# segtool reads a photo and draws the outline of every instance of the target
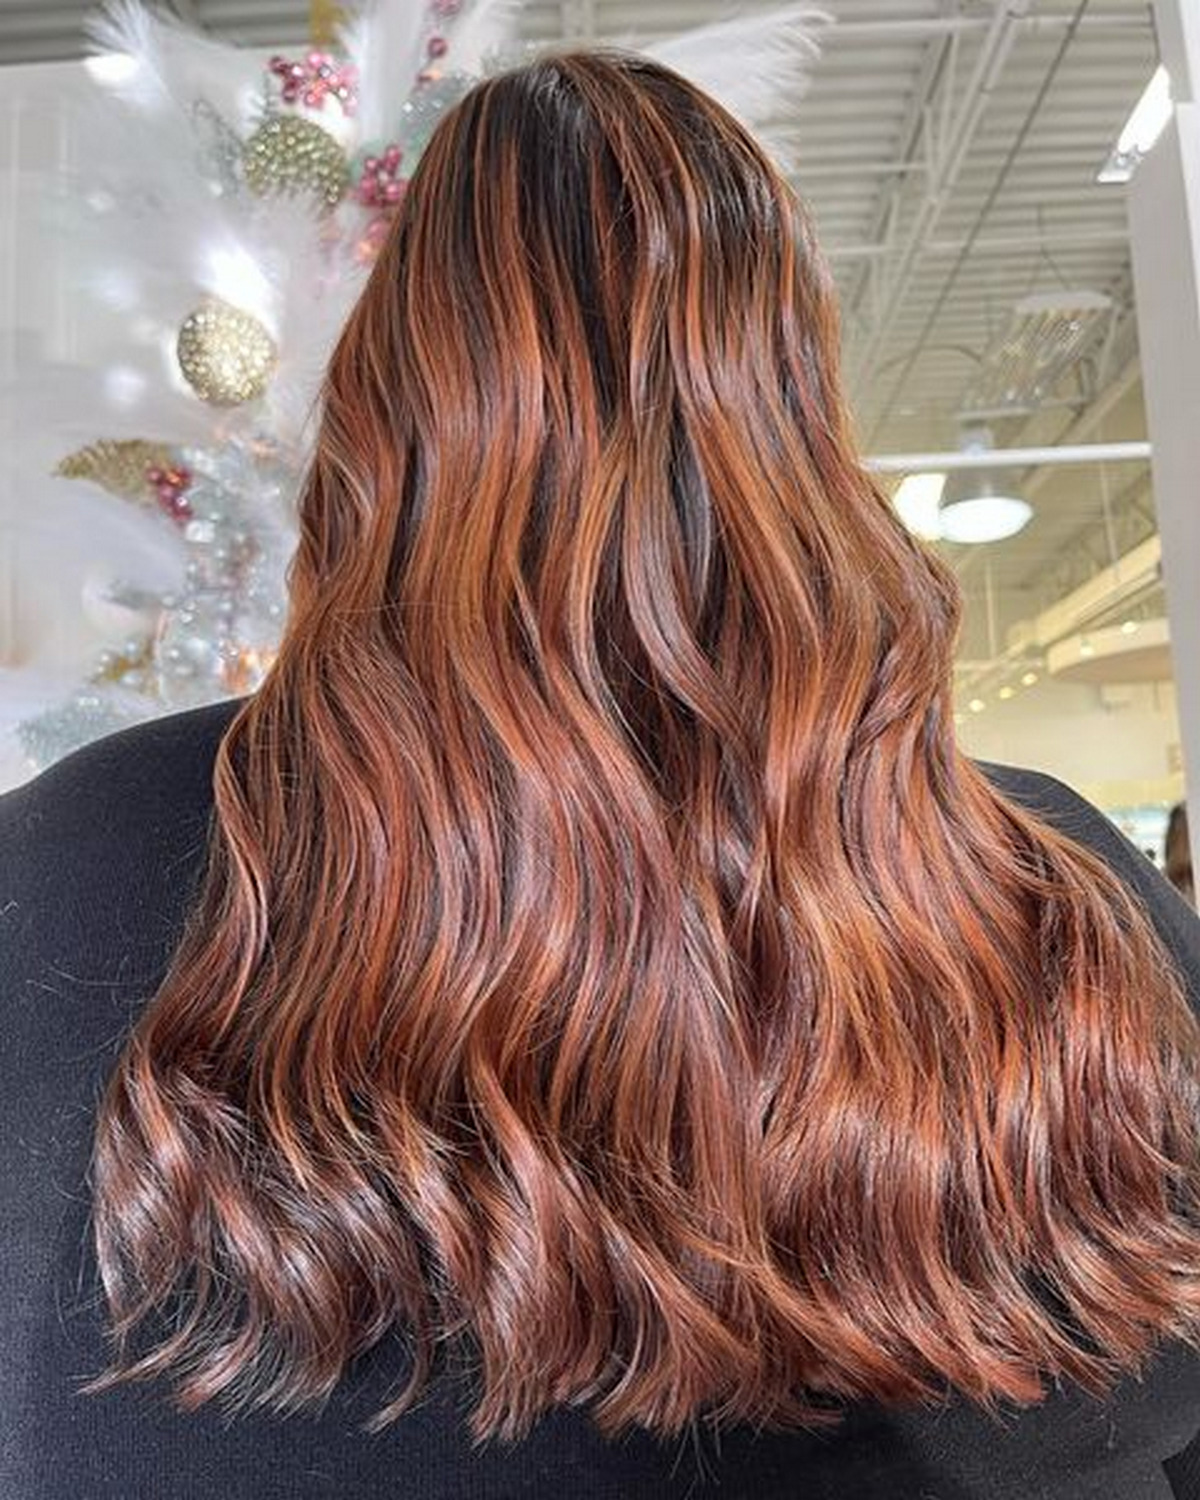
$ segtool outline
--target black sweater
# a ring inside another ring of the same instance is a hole
[[[1140,1382],[1129,1380],[1105,1403],[1062,1388],[1036,1408],[990,1417],[956,1399],[937,1409],[886,1411],[864,1404],[830,1432],[758,1436],[745,1429],[662,1447],[640,1432],[614,1444],[601,1439],[584,1411],[555,1411],[522,1444],[474,1451],[461,1419],[470,1394],[446,1383],[379,1437],[360,1431],[396,1373],[383,1349],[359,1362],[319,1417],[225,1419],[215,1407],[182,1416],[166,1403],[162,1387],[135,1386],[101,1396],[83,1396],[77,1386],[105,1363],[88,1222],[87,1166],[95,1102],[135,1010],[153,993],[172,950],[204,857],[214,751],[232,711],[224,705],[156,722],[92,745],[0,801],[0,1354],[0,1496],[8,1500],[452,1500],[546,1497],[550,1500],[702,1500],[708,1495],[770,1500],[1200,1500],[1200,1461],[1185,1449],[1200,1428],[1200,1356],[1179,1347],[1163,1350]],[[1061,785],[1033,773],[988,768],[1002,789],[1099,853],[1140,895],[1200,1004],[1200,921],[1104,819]]]

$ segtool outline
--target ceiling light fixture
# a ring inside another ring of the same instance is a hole
[[[1154,73],[1125,124],[1114,148],[1097,176],[1099,183],[1123,183],[1129,181],[1139,163],[1154,145],[1171,115],[1170,79],[1166,69],[1160,65]]]
[[[963,398],[963,414],[976,423],[987,418],[1027,414],[1055,397],[1068,378],[1079,381],[1083,357],[1102,340],[1113,318],[1114,302],[1108,295],[1086,288],[1067,288],[1026,296],[1016,303],[1008,327],[989,349]]]
[[[893,505],[899,517],[908,530],[925,540],[935,540],[941,536],[939,506],[947,475],[942,472],[921,472],[907,475],[897,489],[893,498]]]
[[[1014,492],[1006,471],[979,467],[955,471],[948,479],[942,492],[939,514],[940,534],[943,539],[963,544],[975,545],[1006,539],[1020,532],[1033,516],[1032,507]],[[968,428],[962,435],[960,447],[965,453],[989,453],[993,447],[991,433],[985,428]]]

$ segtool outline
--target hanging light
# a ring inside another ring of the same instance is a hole
[[[1033,510],[1029,503],[1015,493],[1007,469],[972,468],[956,471],[950,475],[942,492],[939,514],[940,534],[947,541],[973,545],[1003,540],[1020,532],[1033,516]],[[970,453],[989,452],[993,446],[990,432],[983,428],[972,428],[964,432],[960,444],[962,451]]]
[[[1078,377],[1081,359],[1102,339],[1112,320],[1114,303],[1108,295],[1085,288],[1063,289],[1026,296],[1016,303],[1006,331],[989,349],[963,398],[963,414],[977,422],[987,416],[1024,415],[1054,396],[1067,376]]]
[[[893,496],[893,505],[899,517],[909,531],[926,540],[936,540],[942,535],[939,508],[947,476],[941,472],[919,472],[905,476]]]

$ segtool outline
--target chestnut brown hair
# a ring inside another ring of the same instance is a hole
[[[358,1354],[400,1329],[416,1349],[411,1382],[379,1420],[404,1409],[451,1338],[477,1359],[476,1433],[518,1436],[552,1403],[587,1403],[602,1424],[675,1432],[695,1418],[803,1423],[852,1398],[909,1401],[953,1387],[976,1401],[1035,1401],[1049,1376],[1101,1387],[1167,1337],[1194,1337],[1200,1310],[1196,1028],[1144,915],[1097,859],[1006,801],[955,747],[949,689],[960,596],[945,566],[906,533],[858,460],[839,384],[837,323],[829,279],[795,198],[749,135],[698,90],[648,61],[582,53],[544,60],[479,85],[437,130],[328,372],[319,441],[302,499],[291,616],[277,664],[223,740],[208,877],[173,966],[127,1044],[99,1115],[94,1168],[96,1244],[117,1346],[105,1383],[165,1373],[182,1399],[291,1408],[321,1401]]]

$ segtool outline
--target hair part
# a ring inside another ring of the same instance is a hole
[[[412,1380],[379,1420],[403,1411],[453,1341],[478,1360],[477,1435],[519,1436],[553,1403],[588,1403],[601,1425],[674,1433],[692,1421],[817,1422],[844,1400],[918,1400],[954,1387],[976,1402],[1036,1401],[1048,1376],[1099,1388],[1168,1336],[1196,1336],[1196,1027],[1142,912],[1095,858],[1007,803],[955,747],[949,689],[960,598],[950,573],[902,528],[857,459],[840,388],[831,284],[794,198],[744,129],[681,78],[639,59],[579,54],[544,60],[478,86],[437,130],[328,373],[319,443],[303,495],[291,614],[278,662],[220,747],[209,873],[178,955],[121,1056],[97,1122],[95,1240],[115,1338],[113,1368],[96,1384],[167,1375],[183,1403],[308,1407],[329,1395],[355,1357],[397,1329],[413,1341]]]

